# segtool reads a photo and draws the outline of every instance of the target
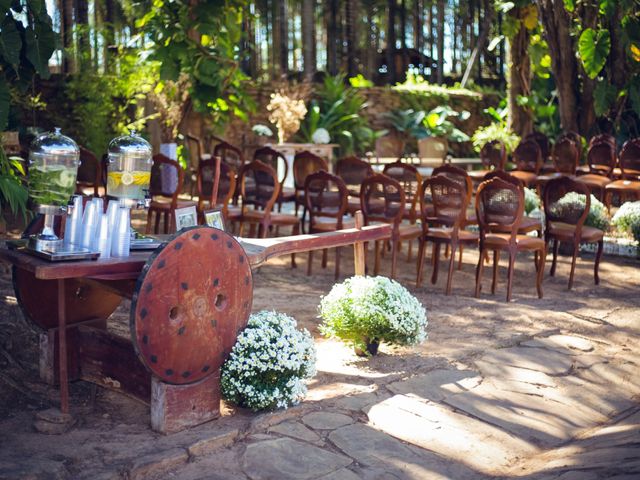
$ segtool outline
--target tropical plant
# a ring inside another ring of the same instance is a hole
[[[423,111],[415,111],[412,109],[400,110],[394,110],[383,115],[391,124],[395,130],[407,136],[414,138],[418,140],[429,137],[439,137],[446,138],[451,141],[460,142],[468,141],[469,137],[455,126],[448,118],[451,117],[459,117],[464,121],[470,116],[469,111],[457,112],[448,106],[440,106],[435,108],[427,113]]]
[[[372,277],[355,276],[333,286],[329,293],[320,300],[319,313],[324,322],[320,328],[324,335],[339,338],[350,343],[364,351],[368,342],[372,340],[383,341],[393,344],[406,345],[419,344],[427,338],[426,329],[427,325],[426,310],[418,300],[404,287],[394,280],[382,276]]]
[[[239,335],[229,357],[222,367],[221,378],[221,387],[224,398],[240,406],[257,410],[287,407],[297,403],[303,399],[307,390],[304,381],[312,378],[315,374],[316,351],[313,339],[307,330],[298,330],[296,320],[285,314],[272,311],[262,311],[250,316],[247,326]]]
[[[370,128],[362,114],[367,105],[365,100],[356,89],[345,84],[345,74],[325,77],[323,84],[316,93],[317,98],[311,101],[308,108],[308,113],[303,122],[300,129],[300,139],[305,142],[312,142],[314,132],[321,128],[327,130],[331,139],[340,145],[341,155],[347,155],[353,153],[363,153],[372,146],[376,138],[384,135],[386,131],[375,131]]]
[[[48,60],[56,47],[56,41],[51,19],[47,13],[45,0],[8,1],[0,1],[0,132],[7,127],[10,103],[10,86],[24,93],[28,87],[32,85],[32,79],[37,75],[43,78],[49,78]]]
[[[27,215],[27,210],[28,192],[23,182],[25,173],[24,168],[19,158],[8,157],[0,143],[0,220],[4,220],[3,214],[5,206],[8,206],[10,211],[15,215],[21,215],[26,221]]]
[[[475,151],[479,152],[485,144],[491,141],[498,140],[503,143],[508,153],[512,153],[520,142],[520,137],[513,132],[508,128],[507,121],[508,109],[505,107],[497,109],[493,107],[489,107],[483,111],[492,118],[492,123],[486,126],[481,126],[477,128],[472,137],[472,141]]]

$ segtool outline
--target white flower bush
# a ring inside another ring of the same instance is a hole
[[[313,143],[318,144],[328,144],[330,141],[330,135],[328,131],[324,128],[317,128],[312,135],[312,139]]]
[[[320,328],[323,335],[335,337],[352,343],[355,347],[363,349],[368,340],[376,340],[394,344],[407,345],[419,344],[427,338],[426,329],[427,325],[426,310],[422,305],[409,291],[396,281],[381,276],[373,277],[354,276],[334,286],[329,294],[322,298],[319,308],[319,313],[324,322]]]
[[[529,215],[532,212],[536,210],[541,210],[541,200],[538,195],[536,191],[533,189],[528,188],[524,188],[525,215]]]
[[[626,202],[617,210],[612,219],[612,224],[614,225],[622,232],[630,233],[638,243],[640,247],[640,201],[636,201],[634,202]]]
[[[590,195],[590,209],[584,224],[586,226],[597,228],[604,231],[608,230],[610,221],[607,210],[603,203],[598,200],[594,195]],[[557,201],[552,207],[560,217],[564,208],[571,208],[572,205],[579,204],[583,209],[586,202],[585,195],[574,192],[569,192]]]
[[[272,311],[262,311],[251,315],[246,328],[239,336],[229,358],[222,367],[221,384],[223,397],[228,401],[255,411],[264,409],[285,408],[302,400],[306,394],[307,390],[304,380],[312,378],[315,374],[316,351],[313,339],[307,330],[298,330],[296,320],[285,314]]]

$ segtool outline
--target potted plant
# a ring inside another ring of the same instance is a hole
[[[315,375],[316,350],[313,339],[307,330],[298,330],[296,321],[288,315],[272,311],[262,311],[250,316],[247,326],[240,334],[230,355],[221,370],[221,389],[224,398],[233,403],[256,411],[265,409],[284,408],[297,403],[305,396],[307,389],[304,382]]]
[[[319,312],[323,322],[320,328],[324,335],[338,338],[353,345],[357,354],[362,356],[375,355],[380,341],[398,345],[410,345],[419,344],[427,338],[426,331],[427,322],[426,311],[420,302],[396,281],[381,276],[371,277],[355,276],[333,286],[332,290],[320,301]]]

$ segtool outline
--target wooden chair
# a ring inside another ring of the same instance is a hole
[[[223,162],[229,165],[236,174],[238,174],[245,161],[241,150],[233,145],[225,141],[223,141],[214,146],[213,155],[221,158]]]
[[[271,166],[278,174],[278,181],[280,185],[280,194],[277,201],[279,213],[281,211],[283,202],[295,201],[295,189],[283,186],[288,175],[288,163],[285,156],[280,152],[270,147],[266,146],[255,150],[253,160],[259,160],[264,163]]]
[[[383,158],[395,158],[400,159],[404,153],[405,143],[404,138],[399,135],[386,135],[376,139],[375,144],[375,154],[378,159]]]
[[[374,172],[372,167],[369,163],[354,156],[338,159],[335,168],[335,174],[342,179],[347,187],[349,195],[350,196],[348,210],[351,214],[360,209],[359,195],[361,185],[365,178],[371,176]]]
[[[277,175],[272,167],[256,160],[242,166],[238,179],[242,198],[242,210],[240,220],[239,236],[242,236],[244,223],[249,223],[250,227],[249,237],[256,236],[256,226],[258,227],[257,236],[265,239],[271,227],[291,226],[293,235],[298,235],[300,231],[300,220],[296,215],[277,213],[272,212],[278,197],[280,186],[277,180]],[[295,254],[292,254],[292,267],[296,267]],[[246,188],[247,184],[252,185],[251,189]]]
[[[432,177],[439,175],[444,176],[457,183],[463,187],[467,192],[473,193],[473,184],[471,178],[466,170],[449,164],[445,164],[435,168],[432,172]],[[465,226],[478,223],[475,217],[475,212],[467,212],[465,223]]]
[[[538,190],[541,196],[545,186],[551,179],[563,176],[575,176],[579,158],[579,153],[574,141],[567,137],[563,137],[557,141],[552,150],[552,159],[554,167],[554,171],[537,177],[535,183]]]
[[[588,149],[587,160],[589,165],[590,173],[582,175],[577,178],[580,182],[586,184],[590,191],[592,193],[601,200],[604,200],[605,187],[612,182],[611,178],[616,162],[615,145],[606,140],[591,144]]]
[[[226,222],[233,222],[239,220],[241,213],[241,208],[229,206],[236,188],[236,178],[230,166],[222,162],[218,156],[214,158],[206,160],[201,160],[198,166],[197,181],[196,183],[198,196],[197,210],[200,218],[200,221],[204,223],[204,211],[220,206]],[[220,173],[215,172],[218,168]],[[218,184],[215,183],[217,177]]]
[[[177,161],[172,160],[162,154],[158,154],[153,157],[153,164],[151,169],[150,188],[150,195],[152,199],[148,210],[146,230],[147,234],[151,233],[151,223],[155,213],[155,221],[153,231],[154,235],[160,233],[159,229],[161,216],[164,216],[164,234],[172,233],[175,229],[175,210],[179,208],[183,208],[191,206],[196,206],[196,202],[179,200],[178,196],[182,189],[184,178],[184,173]]]
[[[518,229],[518,234],[525,235],[533,231],[537,232],[537,237],[542,238],[543,229],[542,226],[542,220],[537,218],[530,217],[523,214],[523,216]],[[497,171],[489,172],[485,177],[484,181],[490,180],[493,178],[499,178],[505,181],[513,184],[521,188],[525,188],[521,181],[507,172],[496,170]]]
[[[526,187],[534,184],[537,177],[540,172],[543,162],[542,152],[538,144],[532,140],[525,140],[520,143],[512,155],[517,168],[509,173],[522,181]]]
[[[345,222],[344,217],[347,212],[348,202],[348,191],[346,185],[340,177],[330,174],[324,171],[320,171],[307,176],[305,183],[305,195],[306,207],[309,214],[309,226],[308,233],[313,234],[334,231],[354,227],[355,223],[351,220]],[[340,271],[340,247],[336,248],[335,270],[334,279],[338,279]],[[307,275],[312,275],[313,251],[308,251],[308,262]],[[322,267],[326,269],[327,259],[327,249],[323,249]]]
[[[440,247],[442,243],[450,246],[451,251],[447,281],[445,292],[448,296],[451,292],[451,285],[456,251],[459,244],[478,244],[478,234],[464,230],[464,226],[466,219],[466,211],[471,198],[471,193],[458,183],[444,176],[438,175],[425,180],[421,188],[421,192],[429,192],[434,211],[431,215],[427,210],[424,194],[420,198],[422,221],[422,233],[420,240],[417,268],[416,286],[421,287],[425,252],[427,242],[433,242],[433,252],[432,257],[433,271],[431,279],[432,284],[437,283]],[[431,227],[430,223],[437,223],[442,227]]]
[[[553,240],[553,258],[550,275],[554,277],[556,268],[558,245],[562,241],[573,245],[573,254],[568,289],[572,289],[577,254],[581,243],[598,243],[595,261],[594,272],[595,285],[599,284],[598,270],[603,248],[603,240],[604,232],[596,228],[583,225],[590,210],[590,190],[583,182],[566,177],[562,177],[549,182],[545,191],[544,204],[546,224],[545,235],[545,243],[548,248],[549,241]],[[585,197],[585,203],[577,202],[569,202],[563,200],[568,193],[576,193]]]
[[[524,193],[522,188],[499,178],[494,178],[480,184],[476,196],[476,209],[480,232],[479,240],[480,252],[476,275],[476,283],[475,296],[478,297],[480,293],[485,256],[492,250],[494,255],[492,294],[494,294],[497,281],[497,273],[500,251],[505,250],[509,255],[508,279],[506,300],[511,301],[512,284],[516,255],[519,251],[532,251],[538,253],[534,257],[534,263],[537,271],[536,280],[536,286],[539,298],[543,297],[542,284],[546,251],[544,239],[518,234],[518,230],[524,211]]]
[[[79,146],[80,154],[76,183],[76,193],[81,195],[99,197],[106,195],[106,189],[102,173],[102,164],[95,154],[84,147]]]
[[[397,181],[382,174],[374,174],[363,181],[360,193],[361,210],[363,214],[365,225],[369,225],[373,223],[387,223],[392,225],[391,243],[392,259],[391,278],[395,277],[397,261],[398,244],[401,239],[408,239],[417,238],[422,232],[420,227],[416,225],[401,226],[406,201],[402,185]],[[375,252],[374,275],[378,275],[380,263],[380,241],[375,241]]]
[[[304,198],[304,189],[306,177],[311,174],[322,170],[327,171],[329,170],[327,161],[320,157],[306,150],[297,153],[294,157],[293,166],[293,171],[295,194],[295,213],[297,216],[300,205],[303,207],[303,212],[301,222],[303,233],[306,217],[306,202]]]
[[[547,136],[541,132],[535,131],[528,134],[523,138],[523,141],[533,141],[538,144],[542,158],[544,164],[549,158],[551,149],[549,140]]]
[[[605,186],[604,204],[610,209],[612,197],[615,194],[619,195],[621,202],[624,197],[631,197],[640,200],[640,137],[626,141],[620,152],[618,163],[619,163],[621,179],[613,181]]]
[[[399,161],[384,165],[383,174],[398,181],[402,186],[405,196],[406,202],[403,217],[403,219],[408,221],[410,225],[415,225],[420,217],[420,202],[423,179],[417,168],[415,166]],[[413,241],[408,243],[407,261],[411,261]]]
[[[185,136],[184,142],[189,154],[189,159],[188,174],[189,184],[188,188],[192,198],[196,192],[197,188],[196,184],[198,179],[198,167],[199,163],[204,160],[209,160],[213,157],[207,151],[205,144],[201,138],[188,132]]]
[[[504,170],[507,158],[507,154],[504,144],[498,140],[493,140],[485,144],[480,151],[480,158],[484,168],[481,170],[472,171],[468,173],[472,180],[477,183],[482,181],[487,173],[494,170]]]

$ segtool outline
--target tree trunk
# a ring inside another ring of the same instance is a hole
[[[437,40],[437,53],[438,57],[437,66],[437,84],[444,84],[444,44],[445,14],[446,2],[443,0],[438,0],[437,9],[437,21],[438,25]]]
[[[551,0],[537,0],[539,16],[543,25],[552,63],[552,69],[555,79],[558,96],[561,127],[565,130],[579,131],[578,124],[578,104],[579,97],[577,67],[573,38],[571,34],[571,22],[562,2]],[[579,132],[585,134],[584,130]]]
[[[302,44],[302,49],[304,68],[304,78],[311,82],[316,71],[316,60],[314,47],[315,43],[314,27],[315,27],[315,0],[303,0],[302,7],[302,35],[303,39]]]
[[[396,41],[395,20],[397,7],[396,0],[388,0],[388,22],[387,31],[386,60],[388,72],[387,79],[388,77],[388,83],[392,85],[397,82],[396,55]]]
[[[346,35],[346,41],[347,71],[349,77],[355,76],[357,72],[356,29],[356,12],[359,7],[357,0],[351,0],[346,3],[345,11]]]
[[[60,7],[60,32],[62,39],[63,53],[62,69],[63,73],[75,73],[75,68],[73,42],[73,16],[74,0],[60,0],[59,9]]]
[[[414,47],[418,53],[422,53],[422,2],[419,0],[414,0],[413,4],[414,8],[413,13],[413,43]]]
[[[490,9],[486,14],[476,43],[469,59],[460,85],[464,88],[470,76],[476,61],[477,61],[481,51],[484,47],[487,40],[493,18],[493,9]]]
[[[533,131],[533,117],[530,109],[518,105],[517,100],[518,96],[530,96],[531,72],[530,59],[528,53],[528,48],[530,36],[529,32],[525,26],[521,24],[519,30],[510,41],[508,62],[509,66],[507,101],[509,113],[508,118],[508,127],[517,134],[522,137]],[[516,18],[521,18],[522,8],[515,8],[510,11],[510,15]]]
[[[326,16],[327,28],[327,70],[330,75],[335,75],[338,73],[337,62],[337,28],[336,21],[338,13],[338,0],[328,0]]]
[[[405,0],[401,0],[400,7],[400,36],[401,48],[404,56],[406,48],[406,9]]]
[[[91,64],[91,49],[88,16],[88,0],[75,0],[74,5],[76,17],[76,24],[79,28],[77,38],[77,48],[80,65],[82,70]]]

